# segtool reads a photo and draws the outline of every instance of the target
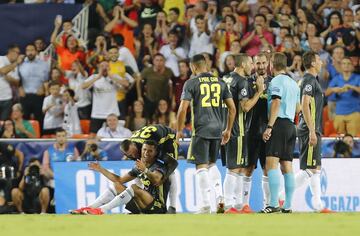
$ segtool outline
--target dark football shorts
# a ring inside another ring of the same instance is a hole
[[[295,146],[296,138],[296,130],[295,126],[293,122],[286,118],[277,118],[274,125],[272,130],[270,139],[266,142],[266,156],[277,157],[283,161],[293,161],[293,155]]]
[[[234,137],[230,138],[229,142],[225,145],[225,159],[226,167],[229,169],[243,168],[248,166],[249,162],[248,153],[248,147],[247,136],[237,136],[239,137]]]
[[[187,156],[187,161],[190,163],[197,164],[195,165],[214,163],[216,162],[219,152],[221,140],[219,139],[207,139],[197,136],[193,136],[190,143]]]
[[[161,145],[161,152],[168,155],[177,160],[178,158],[178,146],[175,140],[173,139],[171,139],[165,142],[165,143]]]
[[[321,135],[317,134],[316,133],[317,139],[317,144],[314,146],[310,146],[309,143],[309,135],[306,135],[298,137],[300,148],[300,169],[304,170],[307,169],[315,169],[319,166],[321,166]]]
[[[248,146],[249,166],[255,166],[256,169],[258,161],[259,159],[261,167],[263,169],[265,169],[266,157],[266,144],[260,137],[250,136],[249,135],[248,142]]]

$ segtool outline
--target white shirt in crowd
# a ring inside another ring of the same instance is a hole
[[[12,92],[11,87],[8,81],[6,80],[5,79],[4,75],[1,75],[0,73],[0,101],[6,101],[12,99]],[[0,68],[2,68],[11,64],[7,56],[0,56]],[[18,73],[18,67],[17,67],[12,71],[7,74],[7,75],[12,77],[17,80],[20,80]]]
[[[106,119],[109,114],[113,113],[118,116],[120,115],[116,97],[116,94],[119,87],[108,77],[103,77],[98,80],[92,85],[93,90],[92,107],[91,118],[98,119]],[[94,74],[84,81],[89,81],[94,79],[98,74]],[[111,75],[115,78],[121,80],[120,76],[116,75]]]
[[[78,106],[75,104],[68,103],[65,105],[64,112],[63,129],[66,130],[68,136],[70,137],[74,135],[75,134],[81,134],[81,130],[80,121],[78,113]]]
[[[70,71],[71,72],[66,72],[66,76],[69,80],[69,88],[73,90],[75,93],[75,98],[77,102],[76,103],[77,107],[82,108],[87,106],[91,104],[91,93],[89,90],[80,88],[86,79],[81,73],[78,73],[76,76],[74,73]]]
[[[45,97],[42,108],[43,111],[52,104],[55,104],[55,106],[49,109],[45,114],[44,120],[43,127],[45,130],[50,129],[54,129],[62,127],[63,121],[63,108],[61,96],[57,97],[53,97],[52,95],[48,95],[50,96]]]
[[[176,56],[172,51],[172,49],[171,49],[169,44],[162,46],[159,52],[164,56],[166,60],[165,65],[171,69],[174,75],[174,76],[178,77],[180,73],[179,72],[178,60],[182,59],[186,58],[186,54],[184,49],[180,47],[177,47],[175,50]]]
[[[211,35],[209,35],[204,32],[199,35],[198,33],[193,34],[191,39],[189,55],[188,54],[189,58],[190,58],[197,54],[205,53],[213,54],[213,45],[211,41]]]
[[[115,131],[111,131],[109,127],[103,127],[97,132],[97,136],[103,138],[128,138],[132,136],[132,132],[128,129],[123,127],[122,125],[118,125],[117,129]]]
[[[119,55],[118,60],[123,62],[126,64],[124,65],[130,66],[135,73],[139,73],[138,65],[137,64],[135,59],[133,55],[127,47],[123,46],[119,48]]]

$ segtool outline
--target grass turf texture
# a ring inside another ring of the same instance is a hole
[[[347,235],[345,236],[360,235],[360,213],[339,213],[333,214],[296,213],[292,214],[283,214],[263,215],[259,214],[239,215],[192,215],[188,214],[166,215],[114,215],[92,216],[54,215],[0,215],[0,235],[5,236],[9,235],[14,236],[27,235],[31,236],[54,235],[70,236],[74,235],[79,236],[88,236],[92,235],[101,236],[110,236],[114,235],[125,236],[134,236],[138,235],[145,236],[151,235],[184,236],[190,236],[194,235],[199,236],[222,235],[226,236],[235,235],[245,235],[254,236],[258,235],[295,236],[318,236],[323,235],[330,236]]]

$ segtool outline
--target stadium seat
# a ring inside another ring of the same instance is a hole
[[[36,120],[29,120],[29,121],[33,128],[35,132],[35,138],[40,138],[40,125],[38,121]]]
[[[80,123],[83,135],[84,134],[89,134],[90,132],[90,120],[80,120]]]
[[[88,134],[75,134],[71,137],[74,139],[86,139],[90,138],[90,135]]]

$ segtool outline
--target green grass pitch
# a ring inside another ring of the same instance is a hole
[[[50,236],[54,235],[69,236],[75,235],[78,236],[134,236],[138,235],[145,236],[154,235],[158,236],[162,235],[171,236],[201,236],[222,235],[226,236],[235,235],[240,236],[244,235],[249,236],[266,235],[287,236],[318,236],[322,235],[331,236],[337,236],[341,235],[352,236],[360,235],[360,213],[344,213],[326,214],[304,213],[295,213],[291,214],[283,214],[263,215],[259,214],[239,215],[192,215],[188,214],[166,215],[114,215],[92,216],[54,215],[0,215],[0,235],[5,236],[9,235],[16,236]]]

